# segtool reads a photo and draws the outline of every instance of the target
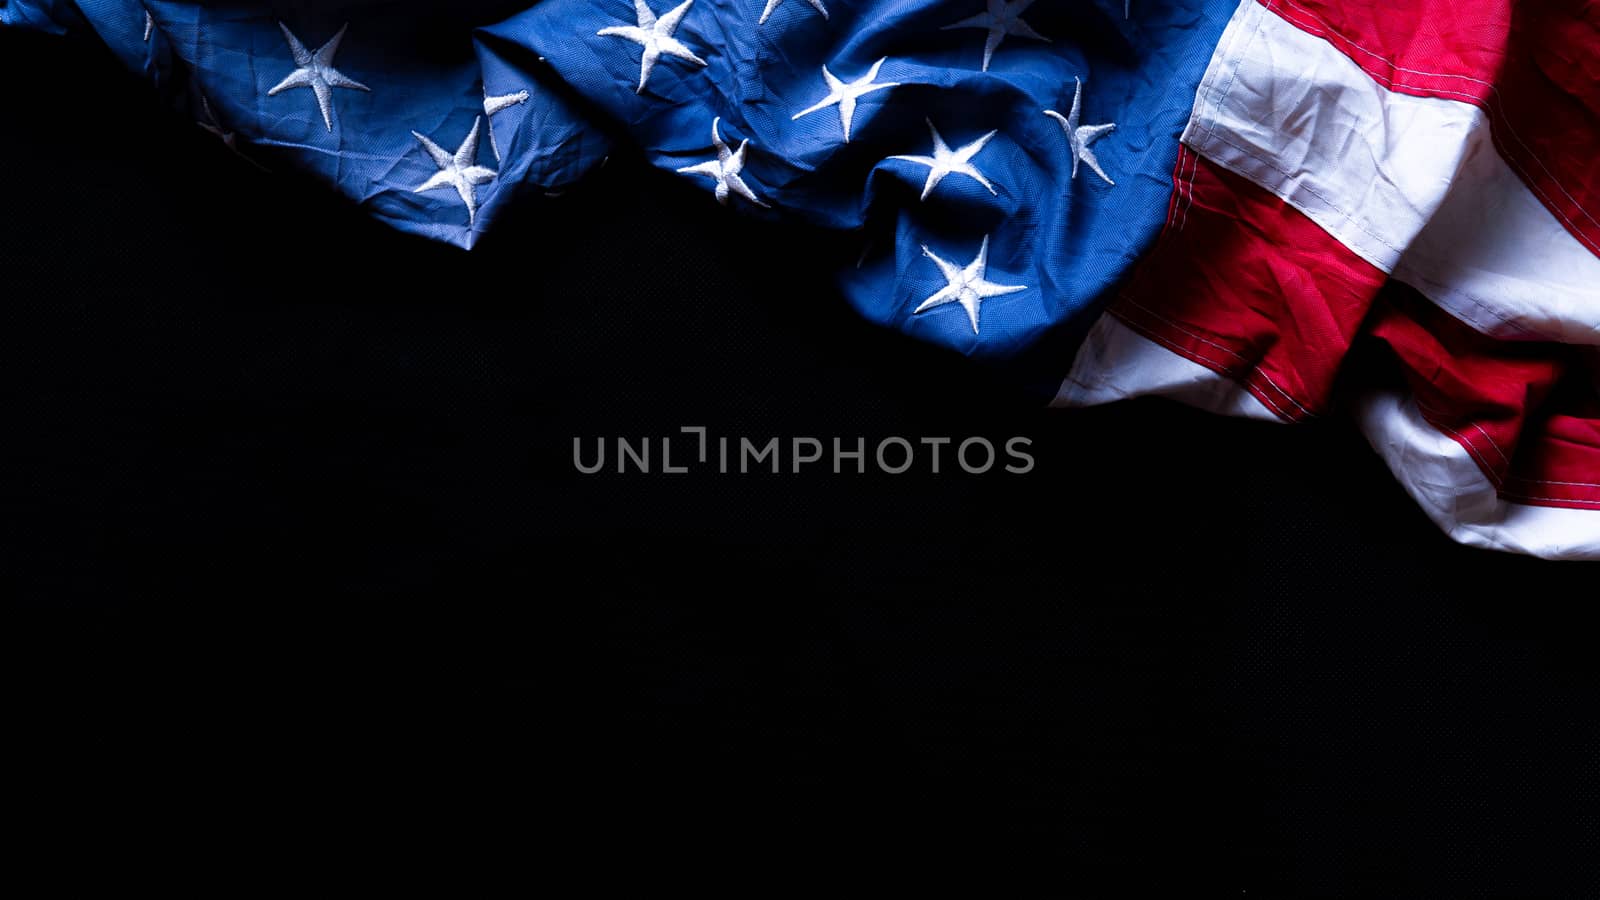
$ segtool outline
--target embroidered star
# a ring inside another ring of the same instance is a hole
[[[912,313],[917,314],[948,304],[957,303],[966,311],[975,334],[979,331],[979,312],[982,301],[989,298],[1027,290],[1026,286],[1000,285],[985,280],[989,237],[986,235],[974,260],[964,268],[940,258],[925,245],[921,248],[924,254],[935,263],[947,281],[946,286],[924,300]]]
[[[730,150],[719,134],[720,116],[713,120],[712,133],[717,155],[716,159],[677,169],[679,173],[704,175],[716,179],[715,196],[719,203],[727,204],[730,193],[736,194],[761,207],[768,207],[768,203],[759,200],[742,179],[741,174],[749,141],[742,140],[737,150]]]
[[[521,90],[510,94],[490,96],[486,87],[483,105],[486,115],[491,119],[489,127],[489,136],[492,153],[498,162],[501,158],[494,131],[492,117],[499,112],[507,108],[527,102],[531,94],[526,90]]]
[[[663,54],[691,62],[703,67],[708,64],[672,36],[694,1],[687,0],[658,19],[643,0],[633,0],[638,25],[606,27],[598,31],[596,35],[621,37],[640,44],[644,48],[641,57],[641,72],[637,93],[642,93],[658,60]]]
[[[425,136],[413,130],[413,134],[440,170],[412,192],[419,193],[444,188],[454,188],[469,212],[469,226],[474,222],[477,205],[474,186],[489,182],[496,176],[496,172],[476,164],[479,132],[483,117],[475,117],[474,125],[464,141],[453,155]]]
[[[764,25],[768,20],[771,15],[784,0],[767,0],[765,7],[758,21],[758,25]],[[826,21],[829,16],[828,11],[820,0],[807,0],[808,3],[820,13]]]
[[[1013,35],[1047,42],[1051,40],[1037,33],[1020,16],[1035,0],[986,0],[986,11],[944,27],[940,30],[964,28],[981,28],[987,30],[982,65],[982,70],[987,71],[994,53],[1006,36]]]
[[[201,101],[202,111],[205,117],[205,121],[200,121],[196,123],[200,128],[217,136],[228,149],[237,152],[235,132],[225,130],[214,114],[207,99],[202,96]]]
[[[1075,78],[1077,83],[1072,107],[1068,116],[1064,117],[1054,110],[1044,110],[1045,114],[1057,120],[1067,137],[1072,155],[1072,178],[1076,177],[1080,160],[1085,163],[1107,183],[1114,186],[1115,182],[1102,170],[1094,153],[1090,148],[1090,144],[1117,128],[1116,123],[1088,126],[1080,126],[1082,91],[1081,79]]]
[[[991,131],[970,143],[952,151],[944,141],[930,120],[926,120],[933,142],[933,156],[897,155],[888,158],[908,161],[927,166],[930,170],[920,199],[924,201],[947,174],[960,174],[976,180],[992,194],[996,194],[996,189],[984,175],[971,163],[971,159],[992,139],[997,132]]]
[[[333,61],[348,25],[342,26],[336,35],[313,53],[308,51],[304,45],[281,21],[280,27],[292,53],[296,69],[268,92],[269,97],[293,88],[308,87],[313,91],[327,130],[332,131],[333,109],[332,88],[341,88],[370,91],[368,87],[344,75],[333,66]]]
[[[873,83],[885,59],[880,58],[861,79],[847,83],[842,81],[833,75],[826,66],[822,66],[822,74],[830,90],[830,94],[814,105],[794,115],[792,121],[809,114],[837,104],[845,142],[849,143],[853,116],[858,98],[874,91],[898,86],[899,83]]]
[[[148,43],[154,30],[155,24],[152,14],[146,10],[144,17],[143,42]]]
[[[218,137],[225,147],[257,168],[266,171],[263,166],[240,151],[236,142],[236,132],[225,129],[210,106],[207,98],[202,95],[200,99],[202,112],[206,119],[195,122],[200,128]]]

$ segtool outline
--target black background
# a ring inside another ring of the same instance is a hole
[[[1600,897],[1594,569],[1465,550],[1439,535],[1345,421],[1289,427],[1220,419],[1154,400],[1078,412],[1046,412],[985,371],[857,321],[827,279],[845,244],[744,221],[624,152],[580,192],[504,223],[469,254],[392,233],[316,186],[245,166],[93,47],[25,34],[1,35],[0,587],[16,609],[11,744],[33,751],[17,779],[45,800],[31,830],[93,869],[90,836],[156,837],[183,857],[267,853],[233,874],[249,882],[309,858],[358,862],[346,885],[434,871],[458,884],[508,863],[522,884],[754,894],[953,888],[1000,896],[1110,896],[1541,897]],[[578,475],[570,462],[573,437],[668,435],[684,424],[736,436],[1029,436],[1039,465],[1030,475],[926,475]]]

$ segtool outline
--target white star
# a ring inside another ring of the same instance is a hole
[[[473,186],[489,182],[498,173],[476,164],[479,130],[483,117],[475,117],[474,125],[464,141],[453,155],[427,137],[415,131],[411,133],[424,148],[439,170],[425,182],[413,190],[414,194],[447,187],[455,190],[467,208],[469,215],[469,226],[474,222],[477,205]]]
[[[485,113],[491,116],[507,108],[527,102],[531,96],[526,89],[510,94],[491,96],[486,93],[484,100]]]
[[[741,175],[749,139],[741,141],[737,150],[731,151],[719,134],[720,116],[713,120],[712,133],[717,155],[716,159],[677,169],[679,173],[704,175],[716,179],[715,196],[719,203],[727,204],[730,193],[736,194],[761,207],[768,207],[768,203],[759,200],[742,179]]]
[[[775,10],[784,0],[768,0],[758,21],[758,25],[764,25]],[[827,10],[820,0],[807,0],[808,3],[820,13],[826,21],[829,15]]]
[[[197,125],[204,130],[217,136],[226,147],[237,152],[236,143],[236,133],[224,129],[212,110],[207,99],[202,95],[201,100],[202,110],[206,121],[198,121]]]
[[[332,130],[333,108],[332,87],[369,91],[368,87],[344,75],[333,66],[333,60],[349,24],[343,25],[336,35],[312,54],[304,45],[281,21],[280,27],[292,53],[296,69],[268,92],[269,97],[293,88],[309,87],[315,95],[319,109],[328,130]]]
[[[896,155],[888,158],[908,161],[927,166],[930,170],[920,199],[924,201],[947,174],[960,174],[972,178],[986,188],[992,195],[996,194],[995,188],[989,181],[970,161],[990,140],[997,132],[991,131],[972,142],[953,151],[946,144],[930,120],[926,120],[933,142],[933,156]]]
[[[490,117],[489,134],[491,149],[496,160],[500,161],[501,157],[495,136],[492,117],[499,112],[507,108],[527,102],[531,94],[526,90],[521,90],[510,94],[490,96],[486,87],[483,105],[486,115]]]
[[[1081,79],[1075,78],[1077,83],[1072,107],[1068,116],[1064,117],[1054,110],[1044,110],[1045,114],[1057,120],[1067,137],[1072,155],[1072,178],[1077,175],[1080,160],[1085,163],[1107,183],[1114,186],[1115,182],[1102,170],[1094,153],[1088,146],[1117,127],[1115,123],[1089,126],[1079,126],[1082,92]]]
[[[988,31],[985,43],[982,65],[982,70],[986,72],[995,51],[1008,34],[1043,41],[1049,43],[1050,39],[1038,34],[1020,16],[1035,0],[986,0],[986,11],[942,28],[946,30],[962,28],[982,28]]]
[[[217,136],[228,149],[257,168],[266,171],[261,165],[243,154],[236,145],[236,132],[226,130],[221,123],[210,106],[207,98],[203,94],[200,98],[202,110],[205,120],[195,122],[199,127],[208,132]]]
[[[659,58],[664,54],[691,62],[703,67],[708,64],[672,36],[694,1],[687,0],[658,19],[643,0],[633,0],[637,19],[637,26],[614,26],[601,29],[596,35],[621,37],[640,44],[642,48],[640,81],[635,93],[642,93]]]
[[[853,116],[858,98],[874,91],[898,86],[899,83],[873,83],[885,59],[880,58],[863,77],[853,82],[846,83],[834,76],[826,66],[822,66],[822,74],[830,89],[829,95],[816,104],[794,115],[793,120],[836,104],[841,108],[839,112],[845,143],[849,142]]]
[[[148,43],[154,30],[155,25],[152,14],[146,10],[144,17],[143,42]]]
[[[1026,286],[998,285],[984,279],[987,261],[988,236],[986,235],[974,260],[963,268],[947,261],[934,254],[926,245],[922,245],[922,252],[936,264],[947,281],[947,285],[923,301],[912,313],[916,314],[952,303],[959,303],[967,313],[975,335],[979,329],[979,308],[984,299],[1027,290]]]

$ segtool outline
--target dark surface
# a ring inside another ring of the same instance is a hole
[[[161,108],[146,88],[89,48],[48,39],[0,34],[5,210],[0,226],[0,589],[19,613],[10,743],[32,751],[19,780],[46,800],[31,833],[78,848],[103,831],[124,842],[173,816],[162,842],[205,856],[274,847],[278,862],[324,857],[358,863],[357,885],[437,867],[455,883],[508,863],[522,882],[765,895],[811,883],[832,895],[972,885],[976,896],[1133,896],[1512,897],[1600,897],[1594,568],[1488,554],[1451,545],[1411,503],[1352,429],[1338,420],[1291,428],[1213,418],[1158,401],[1046,414],[982,371],[857,322],[825,277],[841,247],[731,218],[703,193],[620,156],[590,188],[501,228],[470,255],[395,235],[309,184],[258,173]],[[577,475],[572,438],[662,436],[683,424],[733,436],[1030,436],[1039,465],[1029,475]]]

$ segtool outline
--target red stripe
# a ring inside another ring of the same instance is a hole
[[[1136,331],[1189,359],[1241,383],[1281,417],[1292,422],[1316,414],[1326,407],[1336,372],[1372,300],[1384,282],[1385,274],[1360,258],[1299,211],[1267,191],[1183,148],[1177,166],[1185,196],[1185,211],[1139,265],[1111,312]]]
[[[1472,0],[1264,0],[1265,5],[1285,20],[1332,43],[1382,85],[1397,92],[1469,102],[1487,111],[1498,151],[1544,203],[1583,244],[1600,254],[1600,167],[1595,164],[1595,147],[1600,144],[1600,5],[1589,0]]]
[[[1583,402],[1576,410],[1546,415],[1535,441],[1528,442],[1525,450],[1518,456],[1501,493],[1505,498],[1519,502],[1595,510],[1600,509],[1600,411],[1592,402]]]
[[[1521,503],[1600,509],[1600,412],[1583,368],[1574,364],[1577,349],[1559,344],[1496,341],[1476,332],[1405,287],[1397,285],[1385,294],[1368,325],[1370,335],[1388,346],[1401,365],[1418,408],[1429,423],[1462,444],[1504,498]]]
[[[1375,311],[1368,330],[1373,338],[1387,344],[1401,365],[1412,394],[1425,419],[1441,431],[1456,438],[1478,462],[1488,478],[1498,486],[1504,484],[1528,421],[1528,414],[1546,399],[1565,369],[1565,348],[1549,344],[1500,342],[1484,337],[1404,286],[1395,285]]]
[[[1463,446],[1504,498],[1518,503],[1600,510],[1600,402],[1584,368],[1574,363],[1581,348],[1549,343],[1500,341],[1484,336],[1364,261],[1297,210],[1264,189],[1204,159],[1182,147],[1173,178],[1185,210],[1174,217],[1135,272],[1111,312],[1130,327],[1172,351],[1241,384],[1284,420],[1298,421],[1327,409],[1335,378],[1359,332],[1385,345],[1404,373],[1412,395],[1428,422]]]

